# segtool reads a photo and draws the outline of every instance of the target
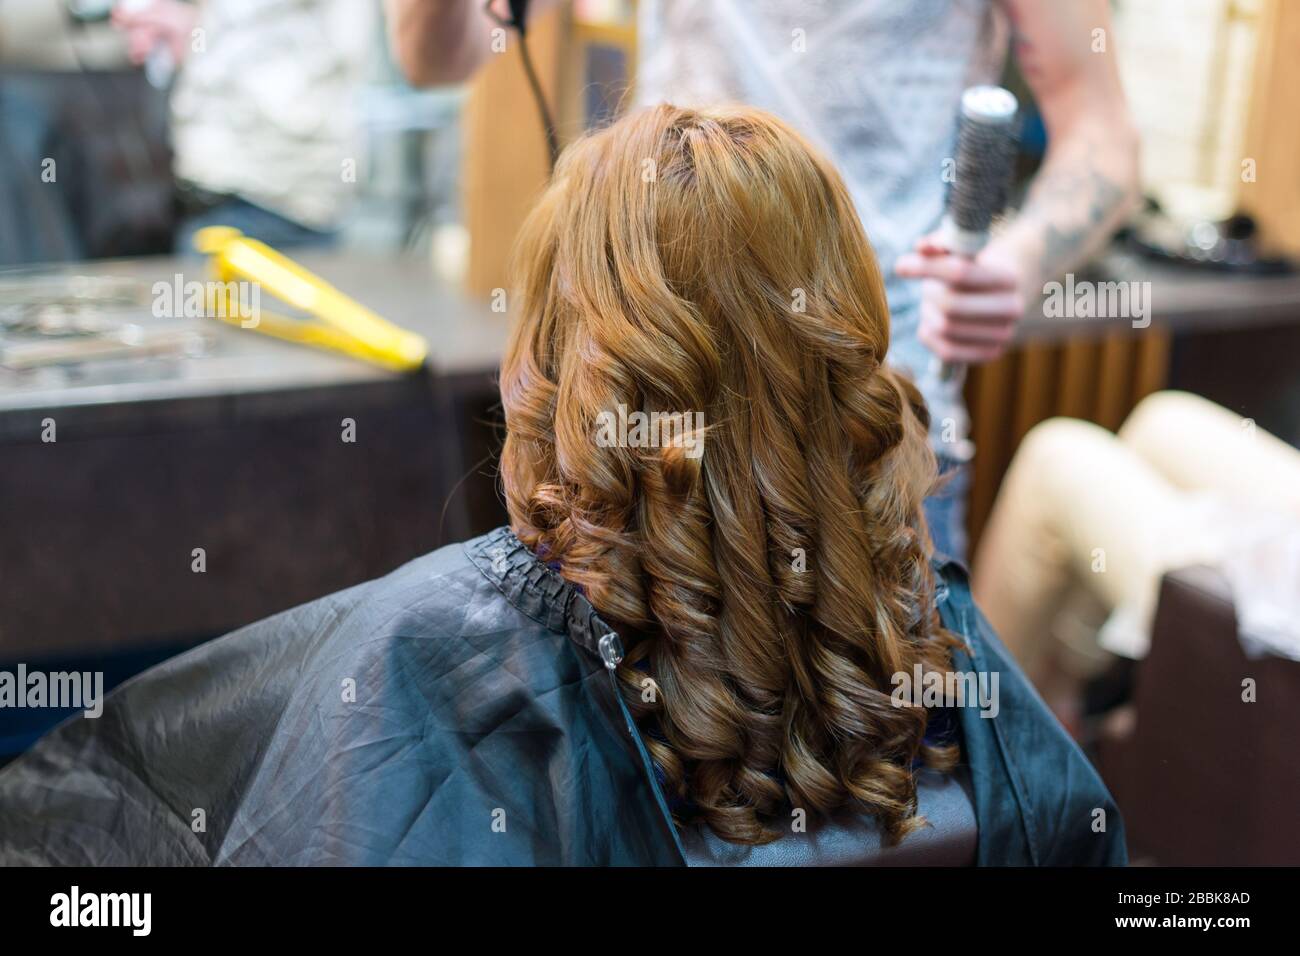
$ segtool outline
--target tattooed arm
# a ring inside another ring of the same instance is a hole
[[[1047,128],[1049,145],[1043,166],[1033,183],[1026,203],[1004,237],[1037,261],[1035,288],[1080,264],[1104,243],[1135,206],[1138,193],[1138,143],[1120,86],[1108,0],[1077,0],[1067,3],[1042,3],[1037,0],[1003,0],[1012,18],[1017,61],[1034,94]]]
[[[486,0],[385,0],[390,48],[409,83],[416,86],[432,86],[457,83],[470,79],[486,60],[490,49],[491,31],[499,25],[486,13]],[[529,20],[555,5],[556,0],[531,0],[528,15]],[[505,0],[493,0],[493,10],[498,16],[508,18],[509,6]]]
[[[1108,0],[1000,0],[1012,19],[1017,60],[1043,115],[1049,138],[1048,152],[1021,211],[972,262],[949,253],[930,236],[922,239],[913,253],[899,258],[895,268],[900,275],[923,280],[919,336],[935,354],[948,362],[979,363],[994,360],[1006,349],[1027,302],[1037,301],[1044,283],[1080,265],[1105,242],[1134,207],[1138,191],[1137,138],[1119,85]]]

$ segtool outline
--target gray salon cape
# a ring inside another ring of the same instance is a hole
[[[620,642],[581,594],[504,529],[424,556],[384,577],[280,614],[192,650],[135,678],[107,697],[100,719],[72,718],[0,773],[0,864],[139,864],[682,865],[685,852],[641,739],[614,689],[612,663],[622,656]],[[1000,711],[990,720],[975,707],[958,707],[961,744],[978,830],[975,860],[981,864],[1088,865],[1125,863],[1123,828],[1113,801],[1088,761],[1043,705],[971,602],[965,572],[953,562],[936,562],[941,617],[970,644],[954,661],[957,671],[999,672]]]

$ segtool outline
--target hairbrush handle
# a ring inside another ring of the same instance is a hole
[[[940,227],[940,243],[952,252],[972,260],[988,242],[988,231],[977,233],[959,230],[949,215],[945,215]],[[941,361],[935,355],[932,360],[932,374],[942,383],[964,381],[966,367],[964,364]]]

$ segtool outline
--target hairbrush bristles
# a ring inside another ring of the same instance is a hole
[[[954,178],[947,201],[950,238],[956,252],[973,255],[986,242],[990,224],[1006,205],[1018,139],[1017,102],[1013,94],[1001,87],[972,87],[963,95]]]

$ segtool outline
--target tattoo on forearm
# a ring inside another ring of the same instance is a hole
[[[1037,225],[1041,231],[1041,277],[1045,280],[1058,276],[1077,264],[1105,238],[1128,197],[1128,191],[1089,162],[1084,168],[1067,167],[1042,171],[1021,214],[1022,223]]]

